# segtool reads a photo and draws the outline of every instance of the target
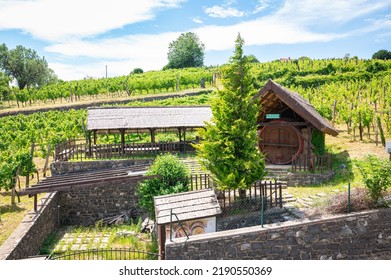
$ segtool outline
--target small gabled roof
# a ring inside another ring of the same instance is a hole
[[[333,136],[338,136],[338,131],[333,128],[318,112],[314,107],[299,94],[295,92],[289,90],[283,87],[277,83],[271,80],[270,79],[267,83],[259,92],[254,98],[260,99],[260,101],[264,115],[267,113],[275,113],[272,108],[276,108],[281,101],[289,107],[304,120],[309,123],[322,132],[329,134]],[[265,119],[265,116],[260,117]]]
[[[171,222],[185,221],[215,216],[221,213],[221,209],[218,202],[217,198],[213,189],[205,189],[201,190],[158,196],[154,197],[156,223],[160,225],[170,223],[170,214],[172,209],[173,216]]]
[[[181,127],[192,128],[205,127],[205,121],[210,121],[212,117],[211,107],[207,106],[183,106],[167,107],[123,107],[91,108],[88,109],[87,120],[87,130],[107,130],[124,129],[175,128]]]

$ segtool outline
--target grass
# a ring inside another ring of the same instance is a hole
[[[156,253],[158,252],[158,247],[156,239],[150,233],[141,233],[141,219],[136,223],[132,223],[125,225],[116,226],[74,227],[72,228],[68,227],[60,229],[50,234],[45,241],[43,246],[40,251],[41,255],[55,254],[58,253],[71,252],[77,250],[106,249],[126,249]]]

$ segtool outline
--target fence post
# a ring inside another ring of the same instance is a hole
[[[261,199],[261,227],[263,227],[264,223],[264,197],[262,194]]]
[[[347,208],[347,212],[350,213],[350,181],[348,184],[348,195]]]

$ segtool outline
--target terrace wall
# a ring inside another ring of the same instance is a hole
[[[69,173],[83,172],[99,170],[104,169],[115,169],[142,165],[151,164],[153,161],[153,159],[131,159],[129,160],[99,160],[79,162],[73,162],[61,161],[53,162],[50,166],[51,171],[52,175],[59,175]]]
[[[166,242],[166,259],[176,260],[187,259],[208,259],[212,260],[225,259],[268,259],[272,260],[289,259],[293,260],[308,259],[391,259],[391,209],[380,209],[335,217],[319,219],[311,221],[305,220],[269,225],[246,228],[235,230],[192,236],[186,242],[186,238],[179,238]]]
[[[112,182],[106,182],[97,184],[85,185],[81,187],[74,188],[70,191],[60,193],[59,202],[60,207],[61,225],[82,225],[86,226],[93,225],[100,220],[107,218],[124,214],[126,218],[136,219],[143,214],[142,210],[137,205],[136,185],[130,183],[131,178],[120,181]]]
[[[45,240],[48,234],[55,230],[59,225],[58,193],[52,193],[50,194],[46,194],[43,198],[39,199],[38,208],[38,212],[31,211],[25,216],[23,220],[17,228],[5,242],[0,247],[0,260],[13,259],[22,259],[37,255]]]

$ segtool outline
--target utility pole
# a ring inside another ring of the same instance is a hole
[[[106,70],[106,80],[107,78],[107,65],[105,66]]]

